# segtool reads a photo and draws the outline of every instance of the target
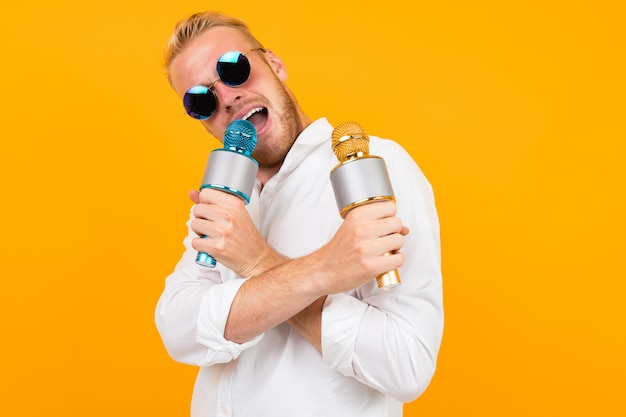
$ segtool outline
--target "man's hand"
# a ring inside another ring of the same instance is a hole
[[[312,277],[317,280],[317,288],[324,294],[332,294],[351,290],[360,286],[381,274],[400,267],[405,259],[401,253],[392,253],[402,248],[404,237],[410,232],[395,215],[396,207],[395,202],[384,202],[365,205],[352,210],[329,243],[312,255],[313,261],[324,265],[324,271]],[[323,306],[327,296],[323,295],[307,307],[289,319],[291,326],[313,345],[318,351],[322,352],[321,339],[321,321]]]
[[[318,261],[328,265],[328,273],[321,277],[319,284],[325,294],[332,294],[352,290],[381,274],[398,268],[404,263],[404,255],[399,252],[404,242],[404,237],[410,232],[396,216],[396,203],[391,201],[368,204],[358,207],[349,212],[341,226],[328,244],[315,253]]]
[[[242,277],[252,277],[257,276],[266,270],[286,260],[273,250],[266,242],[257,229],[245,208],[244,202],[239,198],[226,192],[205,188],[201,192],[191,191],[188,196],[195,204],[193,211],[194,219],[191,224],[192,230],[200,236],[207,236],[203,238],[198,237],[192,241],[192,246],[195,250],[208,253],[225,266],[232,270]]]

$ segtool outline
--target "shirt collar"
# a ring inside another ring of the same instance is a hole
[[[303,145],[305,146],[318,145],[331,137],[333,128],[326,118],[320,118],[313,122],[303,130],[296,140],[292,149]]]
[[[326,118],[320,118],[312,123],[304,129],[298,137],[289,151],[278,173],[272,179],[276,176],[278,180],[287,176],[296,169],[296,168],[306,157],[312,153],[314,149],[326,143],[330,151],[331,149],[331,143],[330,143],[333,127]]]

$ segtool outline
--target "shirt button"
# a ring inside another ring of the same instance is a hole
[[[228,407],[224,405],[222,406],[221,407],[221,411],[226,414],[228,413]]]

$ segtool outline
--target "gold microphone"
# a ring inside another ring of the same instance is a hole
[[[345,218],[349,211],[362,205],[382,201],[395,201],[395,199],[384,160],[380,157],[369,155],[369,138],[362,126],[353,122],[347,122],[336,126],[332,133],[332,148],[340,163],[329,173],[331,182],[341,217]],[[401,284],[400,276],[397,270],[393,270],[380,275],[376,279],[378,288],[385,290],[395,287]]]

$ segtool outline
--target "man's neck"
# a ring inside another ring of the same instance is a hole
[[[257,177],[260,181],[263,187],[280,169],[280,165],[269,168],[259,168],[259,170],[257,174]]]
[[[277,173],[278,173],[284,161],[284,159],[282,163],[269,167],[260,167],[258,172],[257,177],[260,181],[262,185],[261,188]],[[302,111],[302,110],[298,108],[298,115],[300,119],[301,123],[300,130],[296,136],[295,142],[300,135],[312,122]]]

